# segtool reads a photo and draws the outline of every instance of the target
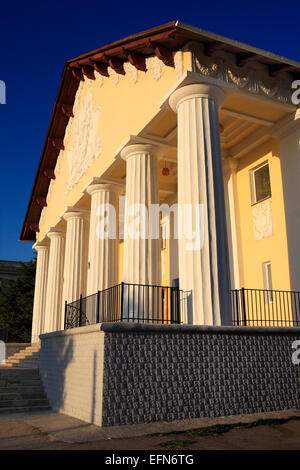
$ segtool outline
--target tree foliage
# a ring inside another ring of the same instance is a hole
[[[7,340],[10,342],[31,342],[31,331],[33,304],[35,277],[36,265],[36,259],[34,259],[29,262],[21,264],[20,275],[17,280],[8,282],[0,291],[0,329],[4,328],[8,330],[8,336]]]

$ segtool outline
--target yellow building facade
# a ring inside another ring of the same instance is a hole
[[[269,320],[275,321],[274,312],[270,314],[278,295],[275,291],[300,291],[300,260],[297,251],[297,239],[300,233],[300,212],[295,184],[291,187],[300,171],[299,126],[297,107],[292,100],[292,84],[300,70],[300,64],[264,51],[217,36],[179,22],[173,22],[112,44],[70,60],[66,64],[20,238],[35,241],[34,247],[37,251],[37,268],[32,340],[37,341],[40,333],[64,329],[67,305],[121,284],[121,297],[128,302],[120,314],[137,309],[147,315],[146,321],[169,323],[176,302],[176,322],[210,325],[232,324],[232,302],[240,307],[244,299],[240,294],[242,288],[260,290],[254,299],[268,304]],[[145,230],[149,233],[154,207],[158,207],[158,237],[129,237],[128,229],[138,214],[129,208],[135,205],[146,207],[149,217]],[[107,215],[106,205],[114,207],[117,222],[115,236],[99,237],[101,222]],[[101,317],[101,305],[90,307],[84,299],[85,322],[106,321],[107,317]],[[288,306],[284,325],[295,317],[291,296],[284,300]],[[157,286],[157,290],[147,290],[147,307],[140,286]],[[252,306],[248,312],[250,321],[258,312]],[[128,313],[127,322],[136,318]],[[89,316],[89,308],[93,310],[93,321]],[[265,307],[261,319],[267,319]]]

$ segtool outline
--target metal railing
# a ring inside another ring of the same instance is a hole
[[[70,303],[65,303],[65,329],[105,322],[136,322],[145,323],[176,324],[180,324],[180,291],[178,287],[157,286],[138,284],[131,284],[123,282],[119,284],[86,297],[80,297],[80,299]]]
[[[242,326],[300,326],[300,292],[276,290],[250,289],[243,288],[231,291],[232,309],[232,319],[233,325]]]

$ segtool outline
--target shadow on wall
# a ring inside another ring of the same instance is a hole
[[[93,380],[92,385],[91,408],[91,422],[94,423],[95,423],[95,416],[96,398],[97,388],[96,384],[97,380],[97,355],[96,350],[94,350],[93,355]],[[100,393],[99,387],[98,389],[98,393]]]
[[[40,363],[40,373],[51,408],[56,411],[63,410],[69,393],[66,383],[66,375],[68,370],[68,366],[72,363],[74,354],[74,341],[72,337],[61,337],[61,338],[53,340],[52,339],[42,340],[41,344]]]
[[[62,412],[97,425],[101,424],[101,380],[101,371],[99,370],[99,363],[97,343],[93,345],[86,340],[85,335],[75,335],[75,341],[73,335],[65,335],[50,337],[42,340],[41,354],[40,359],[40,373],[51,408],[55,411]]]

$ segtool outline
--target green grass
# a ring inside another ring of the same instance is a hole
[[[197,442],[198,441],[186,440],[172,440],[164,442],[163,442],[157,445],[163,447],[181,448],[181,449],[193,444]]]
[[[32,429],[41,435],[45,436],[49,436],[47,432],[43,431],[40,427],[35,426],[31,424]]]
[[[245,423],[240,422],[229,424],[218,424],[206,427],[193,428],[191,429],[175,431],[164,432],[149,434],[147,436],[155,437],[173,435],[187,434],[193,436],[201,436],[199,437],[214,435],[220,435],[229,431],[233,429],[249,429],[254,428],[260,426],[269,426],[280,425],[293,420],[300,420],[300,416],[292,416],[285,418],[279,418],[259,419],[251,422]]]

